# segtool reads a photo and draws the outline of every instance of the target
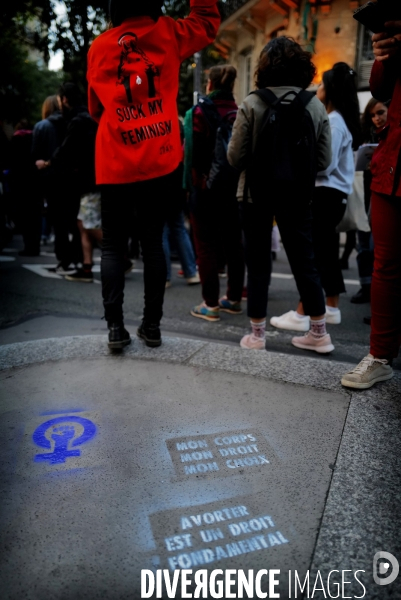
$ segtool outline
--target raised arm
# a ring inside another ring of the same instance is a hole
[[[370,82],[372,96],[381,101],[389,100],[392,96],[397,78],[401,77],[401,68],[400,64],[401,52],[401,21],[390,21],[385,23],[386,31],[372,35],[373,51],[376,59],[372,71]]]
[[[217,6],[217,0],[191,0],[190,5],[190,13],[185,19],[172,20],[175,35],[178,45],[180,60],[184,60],[214,41],[217,33],[220,22],[220,15]]]
[[[385,102],[391,98],[393,94],[396,81],[401,72],[400,66],[394,60],[390,61],[380,61],[376,60],[372,69],[370,81],[370,88],[373,97],[380,101]]]

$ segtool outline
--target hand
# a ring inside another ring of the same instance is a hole
[[[44,169],[48,167],[48,162],[40,159],[35,162],[36,167],[40,170]]]
[[[390,59],[399,54],[401,47],[401,21],[390,21],[385,23],[386,30],[388,31],[372,35],[373,50],[376,60],[383,61]],[[391,30],[391,34],[387,32]]]

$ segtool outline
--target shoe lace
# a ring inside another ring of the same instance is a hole
[[[354,373],[362,375],[368,371],[374,364],[375,362],[383,364],[386,364],[386,361],[379,359],[374,359],[376,358],[369,356],[365,356],[362,360],[353,370],[353,374]]]

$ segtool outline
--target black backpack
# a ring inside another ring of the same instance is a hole
[[[227,153],[228,145],[232,135],[233,126],[237,112],[237,110],[230,111],[223,117],[221,117],[215,105],[211,99],[206,97],[200,99],[198,105],[201,109],[204,115],[213,136],[213,150],[208,178],[206,184],[209,189],[215,191],[235,191],[238,185],[239,173],[229,163],[227,159]]]
[[[258,95],[268,106],[265,112],[262,125],[258,133],[257,142],[246,170],[246,182],[244,193],[246,199],[248,190],[254,203],[263,202],[273,194],[276,199],[284,193],[294,193],[309,201],[313,193],[317,172],[317,148],[315,128],[310,114],[306,107],[315,94],[304,90],[298,93],[294,92],[289,92],[279,98],[270,89],[263,89],[251,92]]]

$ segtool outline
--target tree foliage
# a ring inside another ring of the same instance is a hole
[[[37,65],[30,57],[30,49],[35,48],[43,54],[44,60],[48,60],[50,52],[62,51],[64,57],[63,66],[63,79],[76,81],[84,91],[86,84],[86,58],[92,40],[107,28],[107,0],[92,0],[89,5],[81,0],[34,0],[6,0],[2,5],[0,16],[0,52],[2,62],[5,66],[0,76],[0,95],[1,103],[0,118],[7,116],[15,120],[17,114],[25,112],[27,117],[32,119],[38,115],[38,107],[48,90],[52,93],[56,91],[53,87],[59,80],[53,73]],[[183,63],[180,74],[179,108],[181,115],[192,105],[193,87],[193,68],[191,59]],[[189,11],[189,0],[165,0],[162,12],[174,18],[183,18]],[[203,67],[207,68],[220,60],[211,47],[202,52]]]
[[[60,75],[50,71],[45,66],[45,62],[41,57],[40,51],[46,60],[47,44],[43,41],[42,30],[50,24],[51,14],[47,0],[39,0],[35,3],[19,0],[13,0],[13,2],[3,2],[0,14],[0,58],[2,66],[0,72],[0,119],[15,123],[22,118],[26,118],[32,122],[39,120],[42,102],[47,95],[55,94],[60,83]]]

